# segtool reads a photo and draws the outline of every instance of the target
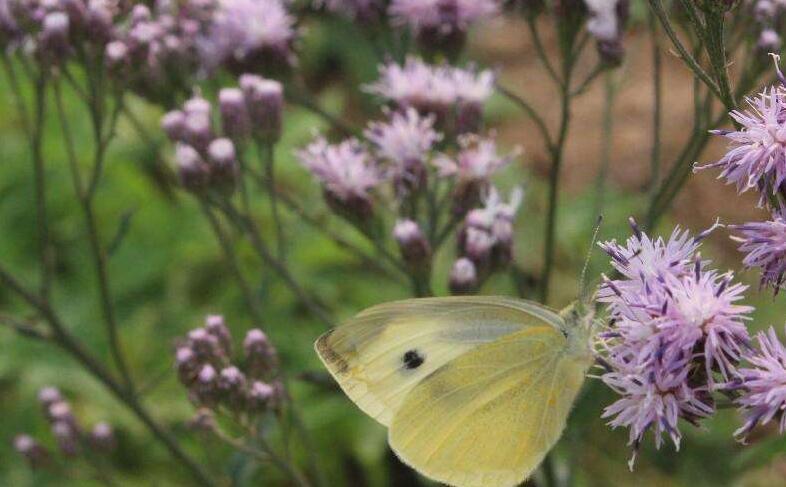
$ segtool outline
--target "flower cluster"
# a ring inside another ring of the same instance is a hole
[[[206,35],[201,44],[201,51],[208,69],[226,65],[234,73],[240,73],[259,70],[276,71],[294,64],[293,44],[296,38],[295,19],[289,12],[285,0],[217,0],[217,6],[208,26]]]
[[[85,430],[73,414],[70,404],[63,397],[60,391],[53,387],[44,387],[39,392],[38,397],[44,416],[49,423],[51,431],[60,452],[67,457],[75,457],[83,452],[84,448],[88,447],[92,452],[104,454],[113,450],[116,444],[113,429],[107,422],[99,422],[89,431]],[[48,449],[30,435],[20,434],[14,438],[14,447],[17,452],[24,457],[32,468],[38,468],[46,466],[51,456]]]
[[[491,187],[485,200],[485,206],[469,211],[458,234],[458,249],[459,259],[455,262],[450,284],[451,291],[455,294],[464,294],[474,292],[491,272],[504,268],[511,261],[513,253],[513,223],[515,214],[523,199],[523,191],[519,188],[514,189],[508,202],[504,202],[496,189]]]
[[[177,370],[180,381],[188,390],[190,399],[199,406],[214,409],[221,407],[234,413],[259,414],[277,407],[283,397],[283,386],[277,378],[278,362],[277,353],[264,332],[256,328],[248,331],[243,342],[243,360],[236,365],[233,361],[233,353],[232,336],[222,317],[215,315],[207,316],[203,327],[192,330],[176,351],[175,356]]]
[[[236,147],[241,146],[251,137],[267,143],[274,143],[280,136],[283,105],[283,89],[280,83],[249,74],[240,76],[238,88],[223,88],[219,94],[219,108],[223,136],[217,135],[213,122],[213,108],[210,102],[198,95],[185,102],[181,109],[167,112],[162,119],[161,126],[171,141],[176,142],[176,161],[178,173],[183,186],[190,191],[199,192],[211,189],[231,192],[234,188],[238,170]]]
[[[175,4],[162,0],[157,0],[152,9],[141,3],[135,4],[127,18],[116,27],[112,41],[107,44],[105,55],[107,65],[117,82],[132,89],[141,95],[168,106],[176,94],[184,92],[191,86],[194,77],[201,65],[198,46],[212,11],[209,3],[195,0]]]
[[[74,51],[75,46],[79,45],[94,52],[100,52],[113,35],[113,21],[119,10],[119,5],[111,0],[96,0],[92,1],[76,0],[57,0],[52,2],[32,1],[17,1],[5,0],[0,6],[0,48],[6,49],[21,46],[31,49],[41,62],[57,64],[64,62]]]
[[[448,133],[477,132],[481,123],[484,105],[494,90],[495,76],[490,70],[478,71],[471,67],[466,69],[445,65],[430,65],[415,57],[409,57],[404,64],[389,63],[380,67],[380,77],[376,82],[366,87],[369,92],[391,102],[399,109],[414,108],[422,114],[432,114],[436,116],[438,126]]]
[[[720,176],[730,184],[735,184],[740,193],[752,190],[760,192],[759,204],[770,210],[771,220],[729,226],[737,234],[732,237],[740,243],[740,250],[747,254],[743,262],[747,268],[762,268],[761,286],[772,286],[777,294],[786,271],[786,223],[784,219],[786,188],[786,97],[783,76],[778,68],[780,83],[747,100],[750,110],[746,111],[735,110],[729,115],[741,125],[741,129],[732,131],[718,130],[712,132],[727,138],[732,142],[729,150],[719,161],[698,168],[718,167],[722,170]]]
[[[314,4],[317,9],[323,7],[329,11],[346,17],[355,20],[367,22],[376,20],[383,14],[385,9],[383,0],[315,0]]]
[[[629,15],[629,0],[584,0],[589,11],[590,16],[587,22],[587,30],[595,39],[601,60],[607,64],[615,66],[620,64],[624,55],[624,48],[622,44],[622,39],[624,32],[624,27]]]
[[[622,278],[604,281],[597,300],[608,305],[611,317],[609,328],[598,334],[598,354],[606,369],[601,379],[622,397],[604,410],[604,417],[609,418],[611,427],[626,427],[630,429],[630,442],[636,452],[647,430],[654,431],[656,446],[661,447],[664,433],[670,437],[678,449],[681,437],[679,418],[694,424],[715,412],[712,392],[740,375],[737,367],[750,341],[745,321],[749,319],[751,307],[736,304],[742,297],[746,287],[733,281],[732,272],[721,274],[709,268],[710,262],[701,259],[697,252],[700,243],[712,229],[693,237],[686,231],[675,229],[668,240],[650,238],[632,222],[634,235],[623,245],[611,240],[602,244]]]

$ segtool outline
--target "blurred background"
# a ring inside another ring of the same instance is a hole
[[[157,167],[172,156],[158,127],[161,111],[135,98],[130,106],[157,141],[159,151],[142,142],[126,121],[121,120],[97,198],[97,217],[104,236],[116,235],[121,224],[126,237],[112,250],[111,271],[122,336],[135,377],[147,386],[145,400],[157,417],[167,424],[202,464],[211,469],[230,468],[238,485],[288,485],[273,468],[249,468],[243,456],[184,427],[194,412],[173,370],[173,352],[177,337],[200,325],[206,313],[223,314],[237,338],[254,325],[197,203],[161,177]],[[643,212],[649,175],[653,105],[651,40],[642,18],[642,4],[635,3],[632,28],[625,40],[627,52],[622,67],[601,75],[575,103],[573,123],[566,150],[558,231],[557,266],[551,305],[567,305],[578,293],[578,277],[598,210],[605,216],[600,239],[627,238],[627,217]],[[681,452],[667,445],[658,452],[647,440],[632,473],[628,468],[627,432],[610,430],[599,415],[614,397],[596,381],[589,382],[571,417],[568,430],[555,451],[557,472],[570,457],[575,485],[599,486],[616,485],[786,485],[786,440],[765,428],[744,448],[731,437],[740,420],[734,410],[721,411],[700,429],[685,426]],[[39,412],[36,392],[45,385],[58,386],[87,424],[109,419],[116,428],[118,447],[108,460],[117,484],[148,486],[190,485],[190,479],[172,467],[168,455],[129,414],[69,358],[56,349],[0,329],[0,485],[98,485],[79,464],[66,465],[58,476],[32,472],[12,449],[12,438],[21,431],[48,439],[48,425]],[[278,349],[312,441],[317,459],[331,486],[386,486],[388,477],[385,431],[328,383],[297,379],[323,371],[311,345],[324,330],[270,271],[241,247],[239,256],[263,293],[263,328]],[[306,20],[299,50],[300,69],[325,108],[359,124],[379,108],[359,87],[376,79],[380,58],[352,22],[335,18],[317,23]],[[101,319],[89,256],[79,241],[84,231],[70,185],[56,183],[69,177],[59,132],[52,126],[44,148],[51,185],[52,233],[58,248],[56,302],[77,335],[107,360],[107,342],[96,323]],[[409,296],[407,289],[377,276],[298,219],[286,218],[291,268],[342,320],[375,303]],[[497,131],[501,147],[522,146],[524,155],[505,174],[502,185],[524,184],[526,195],[516,223],[515,260],[523,270],[539,271],[549,158],[533,123],[505,98],[495,94],[487,111],[487,126]],[[0,257],[23,278],[37,274],[35,206],[26,140],[12,111],[6,109],[0,120]],[[558,122],[559,99],[535,53],[523,19],[506,18],[490,21],[473,31],[468,56],[498,70],[503,85],[531,100],[551,127]],[[710,171],[693,175],[656,231],[669,234],[675,224],[700,232],[716,220],[734,224],[757,218],[754,197],[739,197]],[[665,164],[674,159],[690,133],[692,111],[692,74],[665,48],[663,54],[664,107],[661,152]],[[329,129],[321,119],[298,107],[287,107],[283,142],[276,147],[280,182],[306,204],[319,201],[320,191],[293,157],[294,150],[310,141],[314,130]],[[783,325],[786,301],[757,291],[757,274],[742,272],[741,279],[751,284],[747,301],[757,307],[752,329]],[[722,230],[705,242],[702,253],[722,269],[740,269],[740,255]],[[77,139],[91,137],[88,119],[76,100],[67,100],[68,118]],[[601,201],[598,196],[598,175],[604,160],[604,123],[611,123],[607,187]],[[482,289],[482,294],[511,293],[510,275],[498,275]],[[715,138],[701,155],[700,162],[714,161],[723,153],[725,141]],[[595,251],[590,270],[593,280],[609,268],[606,257]],[[452,259],[450,245],[437,258],[437,275],[445,275]],[[13,106],[5,77],[0,83],[0,107]],[[15,309],[10,293],[0,288],[0,310]],[[556,43],[543,28],[546,50],[552,53]],[[324,209],[324,224],[344,230]],[[446,295],[447,283],[435,281],[435,294]],[[591,58],[578,71],[591,71]],[[610,118],[603,115],[612,95]]]

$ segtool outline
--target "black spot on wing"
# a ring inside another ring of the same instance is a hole
[[[423,364],[425,360],[425,356],[413,349],[408,351],[403,355],[402,359],[405,369],[410,370],[415,369],[419,367]]]

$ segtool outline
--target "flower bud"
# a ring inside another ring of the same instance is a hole
[[[90,434],[90,443],[94,449],[100,452],[108,452],[114,449],[116,445],[114,431],[111,425],[105,422],[98,422],[93,428]]]
[[[194,192],[199,192],[203,190],[208,186],[209,180],[209,168],[204,161],[199,153],[192,146],[185,144],[178,144],[176,148],[176,157],[177,170],[180,182],[186,190]]]
[[[87,13],[87,33],[92,42],[105,43],[111,40],[114,26],[113,23],[113,13],[111,4],[106,0],[90,0],[88,4]]]
[[[205,364],[200,370],[192,390],[195,399],[198,403],[210,406],[213,406],[217,402],[218,396],[217,384],[218,376],[214,367],[209,364]]]
[[[161,127],[169,139],[174,142],[183,142],[185,135],[185,120],[186,118],[185,113],[179,110],[174,110],[166,113],[161,120]]]
[[[248,393],[249,407],[252,412],[262,412],[268,409],[271,405],[275,396],[275,389],[270,385],[260,381],[254,381],[251,386]]]
[[[478,280],[476,268],[474,264],[470,259],[461,257],[455,262],[450,272],[449,285],[451,293],[455,295],[472,294],[477,290],[478,284]]]
[[[210,432],[215,430],[217,428],[214,412],[207,408],[199,408],[193,418],[188,423],[188,427],[193,430]]]
[[[203,328],[197,328],[188,333],[188,342],[194,353],[201,362],[211,362],[224,357],[218,338]]]
[[[462,240],[463,253],[478,267],[484,268],[490,261],[492,248],[495,242],[489,231],[475,227],[468,227],[463,233],[463,242]]]
[[[14,437],[13,446],[16,451],[25,458],[31,468],[35,469],[45,466],[48,462],[49,456],[48,451],[33,438],[26,434],[21,434]]]
[[[430,264],[431,252],[431,247],[417,223],[411,220],[401,220],[395,225],[393,233],[394,238],[398,244],[402,257],[409,267],[414,270],[423,269],[427,269]]]
[[[247,369],[250,375],[254,377],[263,377],[273,370],[278,364],[277,354],[275,349],[270,343],[267,337],[263,331],[259,329],[252,329],[248,331],[243,343],[247,361]]]
[[[190,111],[184,109],[185,115],[183,140],[199,151],[205,151],[214,137],[210,116],[208,112],[194,110]]]
[[[65,456],[72,457],[79,453],[79,442],[78,435],[72,424],[63,421],[59,421],[52,424],[52,432],[55,439],[60,450]]]
[[[225,323],[224,317],[220,315],[208,315],[205,320],[205,324],[204,329],[211,335],[217,339],[226,357],[231,356],[232,346],[231,344],[232,340],[231,333]]]
[[[223,88],[219,94],[219,107],[221,115],[222,125],[224,133],[235,141],[244,140],[250,133],[250,120],[243,92],[238,88]]]
[[[70,48],[69,33],[69,18],[64,12],[50,12],[44,17],[39,42],[41,51],[45,53],[53,61],[59,61],[66,56]]]
[[[180,382],[188,387],[196,380],[200,365],[197,356],[191,348],[187,347],[181,347],[176,350],[176,366]]]
[[[208,117],[211,115],[212,107],[209,101],[204,98],[200,96],[194,96],[186,101],[183,106],[183,110],[187,116],[194,115],[204,115]]]
[[[131,12],[131,21],[132,25],[134,25],[142,22],[146,22],[151,20],[152,16],[150,8],[143,4],[139,3],[135,4]]]
[[[239,77],[239,84],[245,98],[253,130],[256,136],[266,143],[274,143],[278,141],[281,135],[282,125],[282,116],[284,99],[283,94],[283,86],[278,81],[270,80],[254,75],[245,74]]]
[[[779,52],[782,44],[779,34],[774,29],[764,29],[760,34],[757,43],[757,48],[762,52],[766,53],[775,52]]]
[[[243,406],[245,399],[246,377],[236,366],[230,366],[223,369],[220,374],[218,381],[218,388],[225,403],[235,409],[239,409]]]
[[[75,31],[83,31],[87,17],[87,11],[85,3],[81,0],[59,0],[59,7],[67,14],[71,28]]]
[[[62,400],[51,404],[47,410],[46,415],[47,419],[52,423],[62,423],[69,424],[74,429],[76,429],[76,420],[68,403]]]
[[[129,61],[129,51],[127,45],[121,41],[113,41],[108,43],[105,49],[105,53],[107,66],[110,70],[116,70],[127,66]],[[168,131],[166,135],[169,135]]]
[[[207,150],[210,163],[211,175],[211,183],[220,188],[233,189],[238,170],[235,148],[231,140],[227,138],[218,138],[211,142]]]

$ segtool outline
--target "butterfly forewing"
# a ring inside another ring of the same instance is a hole
[[[347,395],[365,412],[387,426],[409,392],[423,379],[454,359],[482,345],[533,326],[546,326],[556,329],[562,322],[558,314],[534,303],[502,297],[456,297],[407,300],[372,307],[340,327],[325,334],[318,340],[315,347],[320,357]]]
[[[545,324],[526,329],[478,347],[449,362],[417,384],[411,391],[395,414],[389,432],[389,443],[403,461],[429,477],[448,484],[464,487],[497,486],[513,486],[523,481],[537,466],[559,437],[574,399],[582,384],[587,363],[576,360],[566,353],[566,339],[559,330]]]

